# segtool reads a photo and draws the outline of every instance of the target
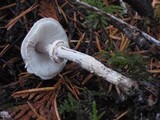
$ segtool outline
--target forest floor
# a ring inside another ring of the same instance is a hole
[[[4,1],[0,1],[0,119],[5,120],[89,120],[160,120],[160,51],[159,53],[160,48],[156,44],[145,42],[136,43],[138,41],[129,39],[128,36],[108,22],[109,18],[104,15],[101,15],[75,2],[70,2],[70,0],[8,0]],[[25,65],[20,53],[21,44],[24,38],[34,23],[44,17],[50,17],[56,19],[63,27],[67,34],[69,43],[71,48],[92,56],[103,63],[106,66],[137,82],[138,88],[139,89],[131,91],[131,94],[126,94],[120,87],[106,81],[104,79],[85,70],[75,63],[69,61],[64,68],[63,71],[51,80],[44,81],[39,77],[29,73],[25,70]],[[139,16],[128,4],[127,6],[128,14],[126,15],[119,3],[115,2],[112,0],[103,0],[103,3],[99,1],[84,0],[101,9],[108,13],[112,14],[118,18],[135,27],[145,32],[149,35],[158,40],[160,37],[160,24],[157,19],[159,19],[158,12],[156,17],[151,19]],[[155,11],[155,4],[153,4],[153,5]]]

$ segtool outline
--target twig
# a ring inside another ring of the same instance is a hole
[[[142,46],[142,43],[144,43],[148,41],[150,43],[152,43],[156,45],[156,46],[160,46],[160,41],[157,40],[151,36],[146,33],[135,27],[130,25],[122,20],[108,13],[104,12],[104,11],[99,9],[96,7],[92,6],[87,3],[77,0],[70,0],[76,4],[83,6],[88,9],[93,11],[97,13],[97,14],[104,15],[107,17],[108,17],[108,22],[117,28],[125,34],[126,34],[126,35],[130,40],[135,41],[138,45]]]

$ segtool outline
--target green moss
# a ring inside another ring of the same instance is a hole
[[[92,120],[101,120],[101,119],[105,113],[104,110],[102,113],[98,113],[97,107],[96,106],[96,102],[94,100],[92,103],[92,112],[90,114],[89,119]]]
[[[59,110],[59,111],[61,115],[62,119],[69,120],[73,119],[76,120],[98,120],[102,119],[103,116],[105,112],[103,110],[99,110],[102,109],[104,106],[104,104],[106,104],[105,98],[106,100],[107,98],[107,93],[105,92],[97,91],[99,92],[88,90],[89,89],[84,89],[81,93],[80,97],[82,98],[78,100],[73,97],[69,92],[67,96],[67,97],[64,101],[60,103]],[[101,102],[104,100],[105,102]],[[102,103],[103,105],[101,105]]]
[[[87,3],[95,7],[99,8],[99,9],[108,13],[114,13],[117,12],[115,13],[119,12],[119,13],[123,12],[123,7],[116,5],[105,5],[102,0],[82,0],[82,1]]]
[[[114,66],[122,68],[129,64],[130,64],[130,58],[128,58],[126,54],[118,52],[114,54],[113,54],[109,60],[109,64],[114,65]]]
[[[150,77],[146,77],[150,75],[146,70],[146,67],[148,59],[143,57],[142,55],[138,54],[129,54],[125,52],[116,52],[109,56],[111,57],[106,59],[108,59],[108,64],[112,66],[114,70],[115,70],[119,72],[127,74],[128,76],[134,78],[132,79],[137,79],[141,80],[145,78],[146,80]]]
[[[83,24],[88,27],[95,29],[103,27],[103,28],[108,25],[107,21],[107,17],[103,15],[96,14],[95,12],[92,12],[88,10],[87,13],[89,15],[87,15]],[[123,11],[123,7],[116,5],[105,5],[102,0],[82,0],[85,2],[95,7],[99,8],[99,9],[108,13],[122,13]]]

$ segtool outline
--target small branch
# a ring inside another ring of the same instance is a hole
[[[151,36],[146,33],[135,27],[130,25],[122,20],[112,15],[101,10],[96,7],[92,6],[87,3],[77,0],[70,0],[76,4],[83,6],[88,9],[93,11],[97,13],[97,14],[104,15],[107,17],[108,17],[108,22],[117,28],[121,31],[131,40],[135,42],[139,45],[142,46],[142,43],[146,43],[148,41],[150,43],[152,43],[156,45],[156,46],[160,46],[160,41],[157,40]]]

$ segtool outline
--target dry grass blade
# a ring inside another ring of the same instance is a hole
[[[82,85],[86,85],[84,84],[87,83],[90,79],[91,81],[91,77],[92,79],[94,75],[92,74],[90,74],[83,80]]]
[[[98,33],[95,32],[94,35],[95,33],[96,44],[99,51],[100,53],[102,51],[101,44],[100,46],[100,41]]]
[[[83,41],[86,34],[84,32],[81,37],[78,41],[78,42],[75,47],[74,49],[77,50]]]
[[[52,87],[38,88],[26,90],[19,91],[14,93],[14,94],[11,95],[16,98],[17,97],[19,97],[27,94],[36,93],[47,92],[57,90],[60,85],[61,85],[62,81],[57,82],[53,87]]]
[[[43,88],[38,88],[26,90],[15,92],[12,96],[16,97],[14,98],[28,94],[40,92],[46,92],[56,90],[56,88],[54,87],[47,87]]]
[[[64,83],[68,90],[75,96],[77,100],[79,99],[78,94],[79,94],[79,90],[77,88],[75,84],[71,83],[69,79],[67,78],[65,78],[65,81],[67,82]]]
[[[7,44],[0,53],[0,57],[2,57],[10,47],[10,44]]]
[[[160,69],[155,69],[151,70],[147,70],[148,72],[153,73],[160,73]]]
[[[122,40],[121,41],[119,50],[122,51],[124,51],[127,47],[128,49],[128,46],[130,42],[130,41],[126,36],[122,35]]]
[[[11,20],[10,21],[5,27],[7,28],[7,30],[11,29],[20,18],[26,14],[30,12],[39,6],[37,5],[32,5],[32,6],[28,8],[28,9],[24,11],[19,15]]]
[[[129,112],[128,110],[124,112],[115,119],[115,120],[119,120]]]

